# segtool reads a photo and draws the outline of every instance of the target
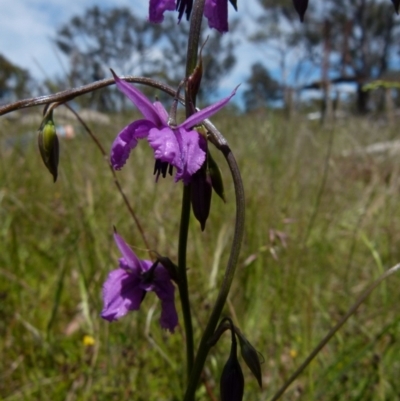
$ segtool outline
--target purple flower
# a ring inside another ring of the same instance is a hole
[[[228,7],[227,0],[205,0],[204,16],[208,19],[209,27],[217,30],[222,33],[228,31]]]
[[[187,19],[189,19],[193,4],[193,0],[150,0],[149,9],[149,19],[151,22],[158,23],[162,22],[164,18],[163,13],[168,10],[178,10],[178,20],[181,20],[183,13],[186,13]],[[204,14],[208,20],[210,28],[214,28],[222,33],[228,31],[228,0],[205,0]],[[236,2],[231,1],[236,10]]]
[[[173,332],[178,323],[178,319],[174,301],[174,293],[175,289],[172,283],[168,272],[162,264],[158,263],[154,264],[149,260],[140,260],[119,235],[115,232],[114,237],[115,241],[123,257],[119,261],[119,268],[110,272],[108,277],[103,286],[103,295],[104,307],[101,313],[101,317],[109,321],[117,320],[132,310],[138,310],[147,292],[154,291],[161,301],[162,309],[160,321],[161,327]]]
[[[168,124],[168,113],[158,100],[153,104],[137,89],[114,75],[117,87],[129,98],[142,114],[144,118],[133,122],[123,129],[117,136],[113,143],[111,151],[111,163],[114,169],[120,170],[128,158],[131,150],[135,148],[139,139],[147,138],[148,142],[154,151],[154,156],[156,160],[156,173],[165,175],[169,164],[177,169],[175,181],[182,180],[185,184],[189,183],[193,174],[198,171],[205,161],[206,153],[206,139],[192,128],[214,114],[228,103],[230,99],[235,93],[236,89],[226,98],[192,115],[181,124],[176,126]]]

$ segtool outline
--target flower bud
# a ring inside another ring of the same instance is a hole
[[[258,383],[261,389],[262,387],[262,383],[261,366],[258,352],[239,330],[236,330],[236,334],[239,336],[239,340],[241,349],[241,354],[246,364],[249,368],[257,380]]]
[[[206,222],[208,218],[210,210],[212,193],[212,188],[210,176],[206,172],[206,164],[203,165],[196,173],[192,175],[191,186],[191,199],[192,207],[194,215],[199,222],[201,226],[201,230],[204,231]]]
[[[195,100],[199,90],[201,82],[203,70],[202,65],[202,60],[201,55],[200,55],[198,64],[196,66],[193,72],[188,78],[187,82],[187,86],[188,96],[191,102],[195,105]]]
[[[211,179],[211,181],[212,187],[219,197],[225,202],[226,202],[222,177],[221,172],[218,165],[211,155],[212,154],[208,151],[207,157],[208,167],[208,173]]]
[[[201,81],[203,73],[202,52],[202,50],[207,40],[205,41],[200,50],[200,54],[199,55],[197,64],[192,73],[187,79],[186,88],[189,100],[191,101],[194,107],[196,103],[196,97],[200,88]]]
[[[308,0],[293,0],[293,2],[295,9],[299,15],[300,17],[300,21],[303,22],[304,22],[304,16],[308,6]]]
[[[394,6],[395,10],[398,15],[399,12],[400,0],[392,0],[392,2]]]
[[[243,397],[244,389],[244,378],[241,367],[238,361],[237,356],[237,344],[235,339],[232,343],[231,348],[230,355],[225,365],[221,376],[220,383],[220,393],[221,401],[241,401]],[[234,336],[233,332],[231,336]]]
[[[53,115],[52,110],[50,112],[46,113],[38,132],[38,144],[41,156],[44,163],[47,168],[52,175],[55,183],[57,179],[58,172],[59,152],[59,144],[53,119]]]

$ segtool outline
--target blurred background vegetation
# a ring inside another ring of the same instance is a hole
[[[212,120],[229,141],[242,171],[247,197],[246,232],[236,280],[225,310],[264,357],[262,392],[245,366],[245,400],[268,400],[371,281],[400,260],[399,145],[397,124],[399,96],[395,65],[398,49],[398,22],[388,1],[327,1],[324,10],[309,8],[304,26],[300,24],[290,2],[260,1],[264,9],[251,40],[281,59],[281,73],[271,72],[261,63],[253,65],[243,89],[242,108],[231,105]],[[184,373],[183,329],[170,336],[160,330],[158,322],[160,309],[154,293],[147,296],[140,311],[111,324],[100,319],[102,284],[109,271],[115,268],[120,255],[112,239],[113,225],[142,258],[147,256],[140,234],[129,216],[103,156],[69,112],[61,108],[54,113],[61,141],[60,176],[55,185],[40,159],[35,139],[42,112],[37,108],[0,117],[0,398],[6,400],[181,400]],[[27,72],[0,56],[0,102],[64,89],[108,77],[108,67],[116,65],[119,73],[154,76],[176,85],[182,77],[187,24],[181,23],[177,32],[173,17],[161,26],[150,26],[127,9],[90,8],[58,29],[54,43],[70,60],[63,77],[37,82]],[[400,316],[398,312],[400,278],[396,277],[381,285],[281,399],[288,400],[393,400],[400,398]],[[188,258],[190,289],[197,339],[214,300],[231,241],[234,213],[234,195],[225,162],[216,151],[212,152],[223,171],[228,203],[214,197],[206,231],[202,234],[196,221],[191,220]],[[181,185],[172,184],[172,177],[154,184],[152,151],[143,141],[118,177],[141,222],[152,248],[176,261]],[[113,88],[80,98],[72,103],[108,150],[117,132],[137,115]],[[205,74],[202,101],[205,105],[237,58],[230,36],[212,36],[204,49]],[[228,335],[212,350],[198,395],[199,400],[219,399],[218,380],[229,351]],[[160,57],[145,51],[152,42],[160,45]],[[294,51],[299,63],[290,67],[286,58]],[[356,87],[351,94],[340,91],[343,83]],[[318,99],[305,94],[318,91]],[[148,89],[149,96],[162,95]],[[230,28],[241,29],[239,21]]]
[[[109,271],[116,267],[119,254],[112,238],[113,224],[142,258],[148,256],[135,224],[130,219],[104,159],[84,132],[72,140],[62,139],[59,181],[55,185],[40,159],[33,134],[30,140],[10,144],[6,138],[11,129],[17,137],[30,127],[3,121],[1,130],[0,201],[0,332],[1,378],[0,393],[5,400],[38,399],[43,400],[180,399],[184,374],[182,328],[172,335],[161,332],[158,321],[160,309],[152,293],[147,296],[140,311],[111,324],[100,319],[102,284]],[[302,118],[290,119],[273,113],[236,116],[228,110],[214,121],[230,140],[241,167],[247,195],[246,234],[235,283],[225,313],[231,316],[264,357],[263,374],[264,388],[261,393],[246,367],[246,400],[266,400],[341,316],[366,286],[383,271],[399,261],[399,157],[390,148],[374,154],[367,147],[379,141],[391,141],[397,130],[379,122],[355,117],[329,127]],[[376,291],[291,388],[283,399],[356,400],[397,399],[400,390],[397,378],[400,372],[399,277],[394,277]],[[152,248],[176,261],[181,188],[169,178],[154,183],[152,153],[147,144],[141,142],[126,167],[118,176],[143,225]],[[215,196],[206,230],[203,234],[196,221],[191,221],[188,259],[190,288],[197,338],[206,321],[226,260],[231,239],[234,210],[233,194],[228,172],[220,155],[213,152],[223,170],[228,201],[225,205]],[[218,400],[218,379],[228,352],[229,336],[212,351],[208,361],[205,379],[212,394]],[[133,118],[119,115],[110,117],[110,124],[88,123],[108,149],[117,130]],[[203,387],[199,391],[199,399],[210,399]]]

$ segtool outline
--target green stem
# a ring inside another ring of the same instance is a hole
[[[230,169],[234,184],[236,201],[236,220],[234,232],[234,236],[229,259],[221,287],[217,299],[203,335],[196,355],[192,372],[190,376],[188,387],[185,396],[184,401],[194,401],[195,392],[205,363],[205,361],[208,353],[211,347],[209,341],[214,333],[219,320],[230,289],[235,271],[242,241],[244,232],[245,204],[244,191],[243,184],[237,163],[228,145],[221,145],[219,148],[224,155]]]
[[[186,256],[191,204],[191,189],[190,185],[185,185],[183,191],[181,216],[178,251],[178,258],[179,280],[178,284],[186,337],[187,373],[189,379],[193,366],[194,358],[194,350],[193,329],[191,315],[187,276]],[[198,49],[200,39],[202,18],[205,0],[196,0],[193,7],[188,43],[186,66],[186,77],[190,76],[196,66]],[[187,91],[185,94],[186,104],[186,118],[192,114],[189,103]]]
[[[189,35],[187,54],[186,65],[186,75],[188,78],[195,68],[197,63],[198,52],[201,33],[201,26],[203,15],[205,0],[196,0],[193,6],[191,20]]]
[[[183,190],[181,215],[178,250],[178,260],[179,276],[178,285],[179,291],[185,330],[186,340],[187,374],[189,376],[193,366],[194,356],[194,352],[193,331],[189,298],[188,288],[186,260],[187,246],[188,232],[190,217],[190,189],[191,191],[190,185],[185,185]]]

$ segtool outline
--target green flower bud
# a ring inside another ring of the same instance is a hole
[[[236,334],[239,336],[239,340],[241,349],[241,354],[245,362],[257,380],[258,383],[261,389],[262,387],[262,383],[261,366],[258,352],[239,330],[236,330]]]
[[[232,332],[232,343],[231,348],[230,355],[225,365],[221,376],[220,383],[220,393],[221,401],[241,401],[243,397],[244,389],[244,378],[241,367],[238,361],[237,356],[237,343],[234,339],[234,335]]]
[[[46,113],[38,132],[38,144],[41,156],[44,163],[47,168],[52,175],[55,183],[57,179],[58,172],[59,152],[59,143],[53,119],[53,114],[51,110],[49,113]]]

